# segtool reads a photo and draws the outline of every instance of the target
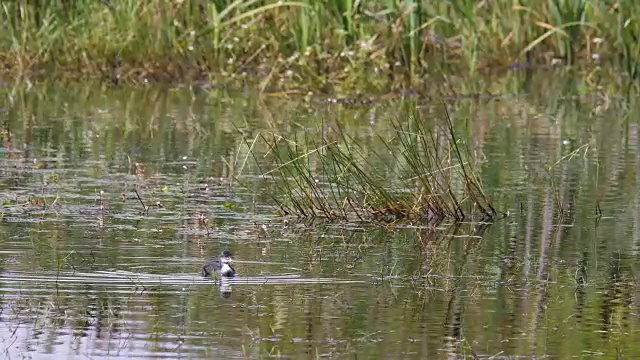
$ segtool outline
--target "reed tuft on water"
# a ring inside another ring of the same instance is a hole
[[[442,126],[430,126],[426,120],[416,115],[393,122],[394,135],[390,138],[381,138],[386,154],[372,153],[341,129],[333,129],[339,135],[330,139],[327,135],[317,140],[306,135],[289,139],[274,135],[263,135],[261,139],[267,143],[273,167],[263,173],[272,179],[276,193],[282,196],[272,196],[283,215],[305,218],[322,218],[341,221],[374,221],[386,223],[409,220],[434,225],[444,221],[461,221],[467,219],[490,221],[497,213],[486,196],[469,160],[469,153],[456,136],[451,119],[445,109],[446,120]]]

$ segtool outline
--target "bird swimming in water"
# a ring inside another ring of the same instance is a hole
[[[221,253],[220,259],[213,259],[206,262],[203,264],[201,273],[203,277],[214,275],[218,278],[221,277],[234,277],[236,273],[235,269],[231,266],[232,258],[232,252],[226,250]]]

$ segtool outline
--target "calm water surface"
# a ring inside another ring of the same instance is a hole
[[[636,105],[614,99],[604,104],[595,97],[571,97],[565,87],[556,91],[564,96],[543,96],[522,92],[495,100],[464,99],[450,103],[458,133],[477,159],[483,184],[495,207],[508,215],[490,225],[467,222],[455,227],[445,223],[436,229],[407,224],[385,227],[370,225],[284,220],[276,215],[268,180],[258,175],[274,166],[249,154],[268,151],[252,141],[261,133],[289,137],[344,131],[376,150],[375,137],[391,132],[390,120],[410,116],[441,117],[440,102],[393,100],[355,108],[321,102],[182,88],[111,89],[44,85],[4,88],[0,104],[3,144],[0,148],[0,194],[3,204],[0,231],[0,352],[5,359],[246,358],[450,359],[455,358],[639,358],[640,296],[638,289],[640,237],[638,204],[640,160]],[[198,276],[201,263],[230,248],[239,277],[221,284]]]

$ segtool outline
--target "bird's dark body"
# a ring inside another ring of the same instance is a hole
[[[234,277],[236,273],[235,269],[230,265],[232,253],[228,251],[224,251],[219,259],[215,259],[209,260],[203,264],[201,272],[202,276],[206,277],[209,276],[214,275],[222,277]]]

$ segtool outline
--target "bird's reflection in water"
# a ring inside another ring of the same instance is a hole
[[[223,298],[228,298],[231,296],[232,292],[232,288],[231,283],[229,278],[220,278],[219,285],[219,290]]]

